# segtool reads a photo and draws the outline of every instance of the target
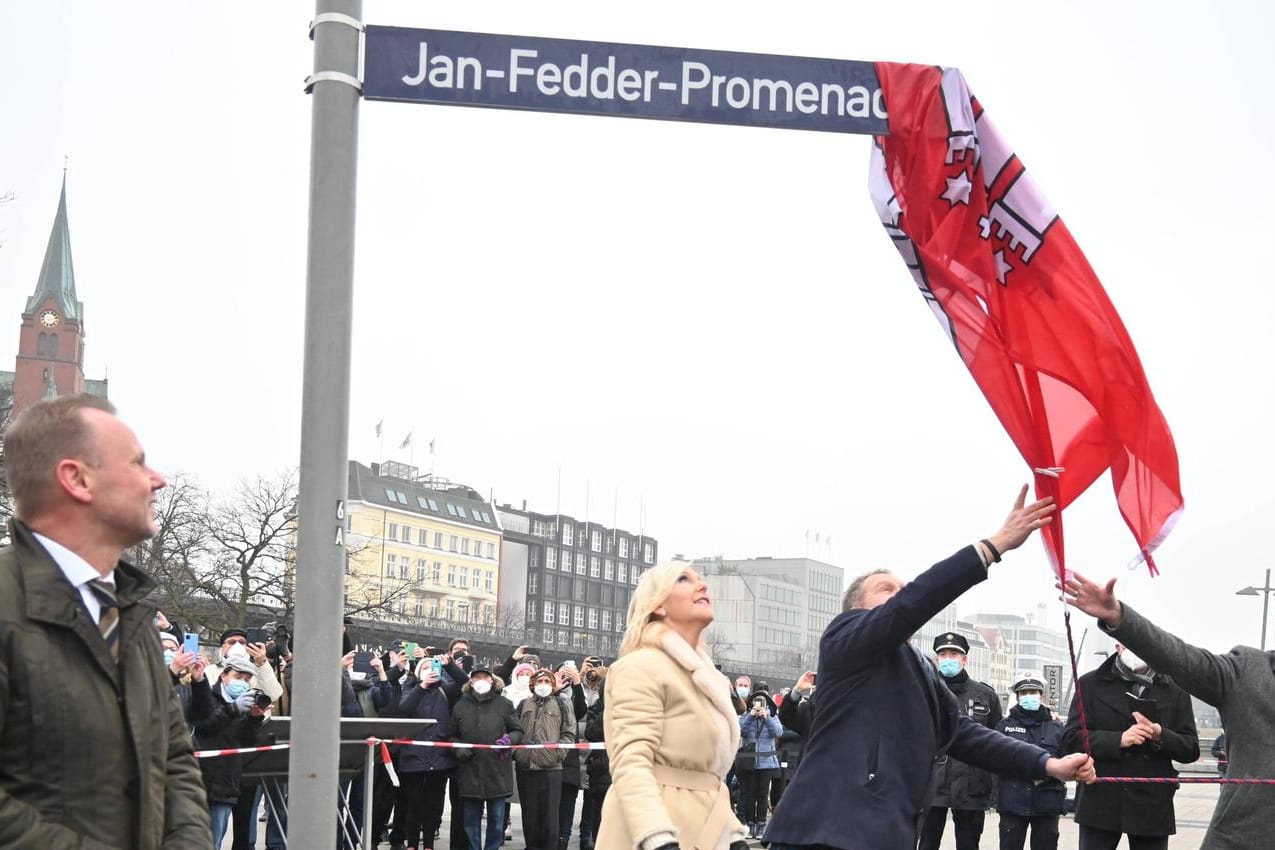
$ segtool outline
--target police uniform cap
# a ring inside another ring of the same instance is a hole
[[[967,655],[969,652],[969,644],[967,639],[962,634],[951,632],[941,634],[935,638],[933,646],[933,651],[937,653],[944,650],[955,650]]]

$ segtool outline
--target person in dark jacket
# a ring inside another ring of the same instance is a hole
[[[1007,738],[972,721],[941,682],[930,663],[907,642],[918,629],[968,589],[987,578],[989,566],[1025,541],[1032,531],[1048,523],[1054,506],[1048,498],[1025,507],[1026,486],[1001,530],[928,569],[908,584],[883,569],[855,579],[845,594],[842,613],[833,619],[820,640],[819,697],[803,761],[773,815],[765,837],[773,849],[814,845],[856,850],[894,850],[914,845],[918,822],[933,798],[935,757],[947,752],[976,766],[1023,778],[1093,779],[1092,760],[1080,755],[1056,760],[1039,748]]]
[[[585,793],[581,819],[583,832],[586,821],[590,836],[597,837],[600,824],[602,807],[611,785],[609,757],[605,750],[594,750],[589,752],[586,764],[588,787]],[[608,668],[600,667],[597,682],[597,700],[586,710],[585,737],[590,742],[601,743],[605,741],[604,723],[605,701],[605,676]]]
[[[408,848],[433,848],[434,835],[441,823],[448,782],[457,763],[452,749],[410,746],[401,753],[398,767],[406,803],[400,814],[404,822],[403,840]],[[461,696],[463,683],[450,675],[444,683],[442,659],[424,659],[418,667],[416,676],[409,677],[396,716],[407,718],[431,719],[436,722],[411,735],[412,739],[442,741],[448,740],[452,703]],[[452,672],[464,675],[458,665]],[[439,660],[438,670],[432,663]]]
[[[257,703],[258,693],[249,687],[256,670],[251,661],[233,657],[224,664],[218,683],[211,688],[216,707],[212,713],[199,721],[194,728],[195,746],[200,749],[227,749],[254,746],[264,718],[264,708]],[[200,768],[208,799],[214,850],[219,850],[228,827],[233,807],[240,795],[241,763],[239,754],[200,759]]]
[[[1030,828],[1032,850],[1056,850],[1059,836],[1059,817],[1064,811],[1066,788],[1064,784],[1052,778],[1043,781],[1031,782],[1002,777],[998,783],[997,804],[999,819],[1000,850],[1022,850]],[[1033,673],[1018,677],[1012,686],[1017,702],[996,726],[998,732],[1039,747],[1058,757],[1062,752],[1063,726],[1053,719],[1052,708],[1042,704],[1045,687],[1043,680]]]
[[[1210,751],[1212,756],[1216,761],[1218,773],[1220,777],[1225,778],[1227,773],[1228,762],[1226,738],[1225,732],[1216,738],[1211,746]]]
[[[576,805],[582,790],[587,787],[587,775],[583,769],[583,753],[577,750],[568,750],[562,764],[562,791],[559,806],[559,828],[557,850],[565,850],[570,839]],[[581,676],[573,662],[564,662],[557,670],[557,693],[564,706],[569,710],[574,720],[573,730],[578,738],[583,736],[588,705]],[[592,841],[592,835],[582,829],[579,838],[581,850],[587,850]]]
[[[480,750],[461,748],[456,751],[457,766],[454,774],[464,812],[464,823],[469,850],[499,850],[503,842],[504,813],[508,798],[513,792],[512,776],[508,768],[509,750]],[[500,695],[504,683],[485,666],[475,665],[468,682],[463,686],[463,695],[452,711],[448,731],[449,738],[456,743],[514,745],[521,743],[523,735],[512,704]],[[482,829],[483,808],[488,815],[485,841]]]
[[[957,850],[977,850],[984,826],[986,810],[990,807],[994,781],[991,774],[949,756],[941,756],[936,765],[936,795],[921,826],[917,850],[938,850],[946,824],[947,812],[951,808]],[[969,648],[968,640],[960,633],[948,632],[937,636],[933,645],[939,671],[947,687],[955,697],[961,710],[977,723],[989,729],[994,729],[1003,716],[999,697],[989,685],[972,679],[966,671]]]
[[[1130,650],[1117,644],[1117,651],[1098,668],[1080,677],[1064,734],[1064,749],[1070,753],[1090,749],[1101,776],[1155,777],[1177,777],[1173,762],[1190,763],[1200,758],[1199,743],[1190,696],[1167,676],[1156,672]],[[1128,836],[1129,850],[1162,850],[1168,846],[1168,836],[1176,832],[1173,799],[1178,787],[1174,784],[1103,784],[1079,789],[1074,820],[1080,827],[1079,850],[1114,850],[1122,834]],[[1081,727],[1082,703],[1089,744]]]

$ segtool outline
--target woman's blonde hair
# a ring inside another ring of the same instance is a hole
[[[687,569],[694,569],[690,561],[670,561],[652,567],[641,577],[628,606],[626,628],[619,651],[619,657],[642,646],[645,633],[660,619],[653,614],[668,598],[679,576]],[[699,648],[707,649],[702,635]]]

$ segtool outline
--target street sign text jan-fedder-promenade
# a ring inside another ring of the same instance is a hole
[[[364,96],[368,99],[579,113],[869,134],[886,134],[888,120],[873,63],[866,62],[570,40],[376,26],[366,26]]]

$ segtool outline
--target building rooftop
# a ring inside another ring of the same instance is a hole
[[[466,486],[428,477],[414,479],[385,474],[380,464],[374,464],[370,467],[355,461],[349,461],[348,499],[377,505],[401,511],[499,532],[500,528],[496,520],[494,508],[473,489]],[[388,466],[395,473],[415,473],[415,468],[399,464]]]

